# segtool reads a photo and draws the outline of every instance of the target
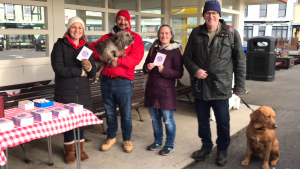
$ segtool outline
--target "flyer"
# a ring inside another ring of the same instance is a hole
[[[157,52],[157,54],[154,61],[154,65],[158,66],[162,66],[165,60],[166,56],[167,55]]]
[[[77,57],[77,59],[81,61],[83,59],[89,59],[89,58],[93,52],[92,50],[91,50],[85,46],[84,46]]]

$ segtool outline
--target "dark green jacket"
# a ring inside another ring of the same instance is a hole
[[[232,95],[232,86],[233,72],[235,77],[233,93],[240,94],[244,94],[245,90],[246,60],[238,31],[234,29],[234,33],[229,31],[227,26],[224,20],[219,20],[222,24],[222,28],[218,34],[213,39],[210,47],[210,51],[208,51],[207,47],[209,40],[206,24],[194,28],[189,37],[189,39],[183,55],[183,62],[190,75],[192,90],[193,88],[193,94],[195,98],[205,100],[222,100],[230,98]],[[200,69],[206,70],[208,74],[207,78],[203,80],[194,77],[195,73]],[[234,38],[235,39],[230,41],[230,38]]]

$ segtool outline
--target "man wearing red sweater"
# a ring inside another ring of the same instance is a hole
[[[118,128],[118,124],[116,110],[117,104],[120,110],[121,120],[121,125],[124,148],[124,152],[131,152],[133,148],[131,141],[132,124],[131,115],[131,110],[133,90],[134,71],[136,66],[140,63],[143,57],[144,53],[144,46],[141,37],[137,34],[131,31],[131,27],[130,23],[131,19],[129,12],[125,10],[120,10],[116,16],[116,25],[112,28],[111,33],[107,34],[103,36],[96,42],[90,44],[90,48],[91,47],[96,60],[107,62],[107,59],[99,55],[95,48],[96,44],[100,42],[104,41],[119,31],[129,31],[134,38],[134,43],[126,48],[125,52],[126,56],[122,58],[114,58],[111,65],[106,65],[103,69],[101,73],[102,77],[101,85],[101,89],[103,101],[107,115],[107,123],[108,127],[107,132],[107,141],[101,146],[101,150],[104,151],[109,150],[116,142],[116,133]]]

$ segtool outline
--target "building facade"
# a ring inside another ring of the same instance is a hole
[[[53,79],[54,75],[51,65],[51,61],[50,57],[53,46],[57,39],[62,37],[66,31],[66,24],[69,18],[73,16],[79,16],[85,22],[86,28],[85,33],[89,42],[97,41],[103,35],[110,32],[110,30],[115,24],[115,16],[120,9],[124,9],[129,11],[132,18],[131,22],[133,30],[149,42],[158,35],[156,33],[161,24],[171,24],[176,30],[176,40],[184,46],[192,29],[198,25],[204,23],[202,16],[202,9],[206,0],[0,0],[0,38],[4,38],[5,44],[11,46],[11,48],[0,51],[0,86],[10,85],[38,81]],[[286,0],[219,0],[222,7],[222,16],[226,21],[232,25],[243,35],[244,29],[244,9],[246,4],[262,4],[266,3],[270,4],[281,3],[286,3]],[[35,51],[33,47],[36,44],[39,37],[44,37],[43,42],[45,42],[43,51]],[[183,9],[192,9],[190,13],[180,12]],[[136,68],[139,69],[144,62],[143,60]],[[188,75],[182,81],[189,81]]]
[[[290,40],[292,36],[292,31],[294,15],[294,4],[297,0],[288,0],[288,3],[272,4],[250,5],[245,6],[244,19],[244,34],[243,38],[245,42],[250,38],[257,36],[270,36],[278,38],[286,38]]]
[[[300,0],[296,0],[296,3],[294,5],[294,13],[293,28],[293,37],[298,38],[298,42],[300,42]]]

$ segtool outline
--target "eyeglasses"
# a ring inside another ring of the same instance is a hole
[[[207,16],[211,16],[209,15],[215,16],[219,13],[217,12],[207,12],[203,15]]]

